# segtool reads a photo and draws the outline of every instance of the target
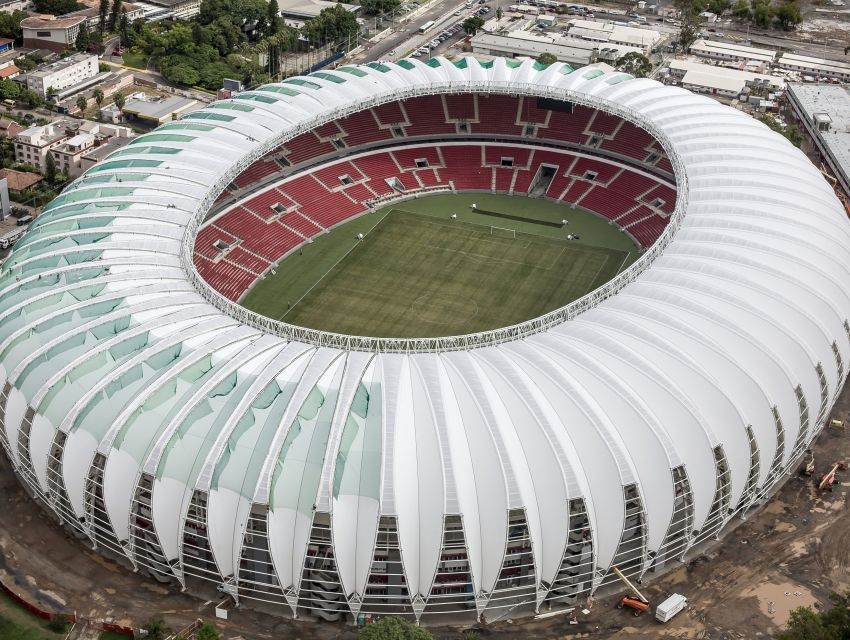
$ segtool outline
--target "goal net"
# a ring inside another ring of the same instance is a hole
[[[494,226],[490,226],[490,235],[507,238],[516,238],[516,230],[512,229]]]

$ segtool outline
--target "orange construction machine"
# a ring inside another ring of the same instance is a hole
[[[827,490],[831,491],[833,487],[838,481],[837,472],[846,470],[848,468],[846,462],[834,462],[829,472],[822,476],[818,486],[819,489],[823,491]]]
[[[611,570],[627,585],[633,594],[624,596],[617,604],[617,608],[621,608],[625,607],[633,610],[635,616],[639,616],[644,612],[650,610],[650,603],[624,574],[614,565]]]

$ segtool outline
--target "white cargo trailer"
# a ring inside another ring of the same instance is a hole
[[[685,608],[687,604],[687,600],[682,594],[673,594],[656,607],[655,613],[657,621],[664,623],[668,621]]]

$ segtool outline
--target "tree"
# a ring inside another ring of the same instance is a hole
[[[15,100],[20,96],[22,89],[21,85],[19,83],[7,78],[0,79],[0,99],[8,99]]]
[[[75,11],[85,7],[74,0],[33,0],[33,6],[36,12],[53,15],[61,15]]]
[[[732,9],[732,15],[735,20],[742,21],[749,21],[751,18],[750,6],[748,0],[738,0]]]
[[[275,35],[280,29],[280,25],[279,6],[277,0],[269,0],[266,21],[266,31],[267,35]]]
[[[432,634],[426,629],[416,626],[405,619],[397,617],[385,617],[373,624],[365,626],[361,629],[358,636],[359,640],[432,640]]]
[[[557,62],[557,58],[554,54],[550,53],[542,53],[535,59],[539,64],[548,66]]]
[[[97,105],[99,109],[104,101],[104,95],[103,90],[99,87],[95,87],[93,91],[93,96]]]
[[[793,125],[787,125],[783,126],[778,123],[769,115],[766,115],[761,118],[761,122],[763,123],[773,130],[787,138],[795,147],[800,147],[803,141],[803,135],[799,128]]]
[[[127,47],[131,46],[131,32],[128,18],[125,11],[123,12],[119,21],[119,29],[120,43],[122,47]]]
[[[30,56],[24,56],[16,59],[15,64],[20,71],[27,72],[35,68],[39,63],[31,58]]]
[[[341,4],[337,4],[332,7],[323,9],[317,17],[307,21],[301,29],[302,34],[307,38],[312,45],[324,43],[342,42],[357,35],[359,28],[355,15],[346,9]]]
[[[122,0],[112,0],[111,9],[109,19],[109,30],[114,32],[118,25],[120,18],[123,13],[122,4]]]
[[[497,7],[495,15],[498,22],[499,21],[501,20],[503,16],[503,12],[501,8],[498,8]]]
[[[216,628],[213,624],[209,623],[204,623],[198,630],[196,633],[196,640],[220,640],[220,635]]]
[[[676,43],[683,52],[687,52],[690,47],[698,38],[698,28],[693,25],[687,25],[683,24],[676,39]]]
[[[76,105],[82,114],[84,113],[88,105],[88,101],[83,95],[79,95],[76,100]]]
[[[682,24],[676,42],[681,49],[686,52],[697,38],[702,20],[700,13],[706,10],[707,0],[674,0],[673,5],[677,9]]]
[[[53,183],[56,179],[58,171],[56,165],[55,160],[52,155],[52,153],[48,152],[45,159],[45,167],[44,176],[48,182]]]
[[[768,0],[752,0],[751,6],[752,18],[754,24],[762,28],[766,28],[770,26],[773,20],[774,14],[774,9]]]
[[[142,628],[147,631],[146,640],[165,640],[169,630],[162,618],[151,618]]]
[[[113,102],[119,111],[123,110],[126,101],[124,95],[120,92],[116,92],[113,96]]]
[[[91,44],[91,40],[85,20],[80,26],[75,43],[76,50],[82,52],[88,51]]]
[[[646,77],[652,69],[652,65],[649,59],[644,55],[638,52],[630,52],[617,59],[614,66],[619,70],[638,78]]]
[[[109,10],[109,0],[100,0],[99,5],[99,25],[98,29],[100,34],[103,35],[107,24],[107,17]]]
[[[400,0],[360,0],[360,4],[365,14],[370,15],[375,15],[389,13],[393,11],[399,7],[401,3]]]
[[[846,629],[849,635],[841,635],[839,631],[825,626],[821,616],[808,607],[798,607],[791,612],[787,626],[787,630],[777,635],[777,640],[841,640],[850,637],[850,628]]]
[[[729,0],[708,0],[707,6],[707,10],[719,16],[723,14],[730,5]]]
[[[20,100],[26,104],[31,108],[36,108],[44,105],[45,103],[44,97],[40,94],[34,91],[27,89],[23,89],[20,94]]]
[[[841,640],[849,636],[844,635],[840,635],[825,628],[822,621],[818,615],[808,607],[800,607],[791,612],[790,618],[788,623],[789,631],[784,637],[802,640]]]
[[[20,26],[21,20],[29,16],[25,11],[17,10],[11,13],[0,12],[0,36],[18,41],[20,41],[22,36],[22,30]]]
[[[784,30],[792,30],[802,22],[801,12],[799,3],[795,0],[785,0],[775,11],[775,16],[780,27]]]
[[[469,17],[462,23],[462,27],[465,32],[469,35],[473,36],[477,33],[478,29],[482,27],[485,21],[478,15],[474,15]]]

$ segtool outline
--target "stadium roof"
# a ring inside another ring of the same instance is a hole
[[[281,588],[297,590],[315,512],[331,512],[336,565],[352,611],[365,591],[380,514],[395,516],[409,594],[427,598],[441,552],[444,513],[462,516],[477,607],[484,607],[502,566],[509,509],[523,509],[529,526],[539,605],[562,566],[573,498],[584,500],[593,537],[594,587],[612,562],[625,529],[626,486],[638,487],[646,530],[645,551],[655,553],[667,536],[677,496],[672,469],[684,469],[693,503],[691,529],[703,530],[716,500],[722,458],[729,469],[729,508],[745,509],[770,490],[813,438],[844,379],[850,351],[850,224],[828,184],[800,151],[751,117],[681,89],[618,73],[501,59],[488,63],[436,59],[339,68],[241,93],[135,139],[73,183],[40,215],[0,270],[0,386],[6,399],[2,439],[16,467],[38,492],[51,493],[47,459],[59,432],[63,440],[62,484],[75,519],[86,517],[86,487],[97,453],[105,457],[103,480],[105,509],[120,541],[127,539],[134,493],[142,472],[153,477],[152,521],[166,561],[179,558],[184,517],[196,491],[207,492],[208,537],[221,576],[235,573],[252,503],[267,504],[271,555]],[[229,303],[201,281],[192,263],[193,236],[217,196],[245,167],[305,129],[383,101],[448,90],[552,96],[621,114],[655,134],[671,158],[679,187],[677,208],[660,240],[616,280],[564,309],[523,325],[469,337],[397,341],[336,336],[276,323]],[[16,446],[25,427],[29,445]]]

